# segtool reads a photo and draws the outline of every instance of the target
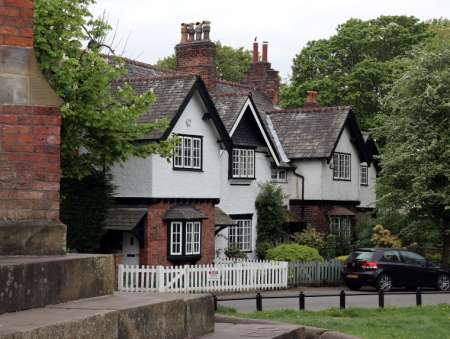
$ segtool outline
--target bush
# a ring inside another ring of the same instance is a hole
[[[266,258],[270,260],[287,261],[300,261],[304,262],[309,261],[324,261],[317,250],[313,248],[307,246],[296,244],[283,244],[274,248],[268,249]]]
[[[224,253],[228,259],[243,259],[247,257],[245,253],[241,251],[239,247],[234,245],[233,245],[225,249]]]
[[[310,229],[303,230],[302,232],[296,233],[294,235],[294,241],[299,244],[302,245],[308,246],[316,249],[320,252],[325,248],[326,244],[325,238],[324,234],[318,231],[314,228],[310,228]]]
[[[267,253],[268,250],[274,247],[271,243],[267,242],[258,242],[256,246],[256,252],[257,258],[262,260],[266,259]]]
[[[342,263],[343,264],[345,263],[348,258],[348,255],[341,255],[343,256],[339,256],[334,259]]]
[[[390,230],[384,228],[384,226],[380,224],[377,225],[373,227],[373,233],[371,241],[373,245],[379,247],[400,248],[402,247],[402,243],[400,239],[397,235],[391,234]]]

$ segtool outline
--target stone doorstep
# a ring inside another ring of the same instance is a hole
[[[117,293],[113,295],[86,299],[19,312],[0,315],[0,339],[23,339],[27,338],[40,339],[63,339],[68,338],[89,339],[130,338],[185,338],[196,337],[212,331],[214,324],[214,314],[210,312],[212,303],[212,296],[201,295],[184,299],[185,295],[175,294],[135,294]],[[196,309],[196,317],[209,318],[210,326],[204,324],[203,328],[190,328],[192,322],[196,322],[189,318],[187,310],[192,302],[203,304],[203,315]]]

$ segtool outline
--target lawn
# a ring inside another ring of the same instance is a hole
[[[309,311],[281,310],[246,313],[239,313],[233,309],[219,306],[218,313],[246,318],[263,319],[331,329],[358,336],[365,339],[380,339],[384,338],[395,339],[450,339],[450,305],[446,304],[441,305],[403,308],[369,309],[352,308],[344,310],[332,309],[321,311]]]

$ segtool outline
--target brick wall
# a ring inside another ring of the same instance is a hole
[[[268,62],[259,62],[251,64],[250,69],[246,74],[244,78],[243,83],[259,90],[265,94],[271,100],[273,104],[278,104],[279,100],[279,82],[278,71],[271,69],[271,64]]]
[[[0,45],[31,47],[33,46],[33,33],[32,29],[33,7],[33,1],[27,0],[0,0]]]
[[[168,234],[167,223],[161,219],[167,210],[176,205],[176,203],[164,202],[158,202],[148,207],[147,222],[145,227],[144,246],[140,253],[140,264],[145,265],[172,265],[175,264],[167,259],[168,251],[167,247],[168,243]],[[208,264],[213,262],[215,254],[214,243],[215,239],[214,210],[214,205],[211,201],[191,204],[189,205],[204,213],[208,218],[202,221],[201,250],[201,257],[196,264]]]
[[[16,106],[0,105],[0,219],[15,220],[31,219],[59,221],[59,199],[60,157],[59,151],[60,137],[60,126],[61,120],[58,108],[49,107]]]
[[[200,75],[210,93],[214,93],[215,89],[216,75],[215,50],[215,44],[210,41],[194,41],[180,44],[175,47],[176,55],[176,70],[184,73]]]

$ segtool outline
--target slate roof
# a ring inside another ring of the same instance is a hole
[[[132,78],[124,78],[117,83],[127,83],[134,89],[137,94],[142,94],[148,91],[152,91],[155,95],[155,102],[151,105],[146,113],[140,117],[139,122],[144,123],[150,123],[163,118],[168,119],[169,123],[176,116],[181,106],[185,101],[198,78],[193,75],[187,75],[174,74],[170,75],[150,77]],[[165,131],[154,131],[143,139],[151,140],[160,139],[163,135]]]
[[[165,212],[165,213],[162,218],[164,220],[190,220],[207,219],[207,216],[202,212],[190,206],[180,205],[178,206],[172,207],[172,208]]]
[[[217,226],[222,226],[235,225],[237,222],[234,220],[227,214],[221,209],[217,207],[216,206],[214,210],[215,224]]]
[[[127,76],[128,78],[139,77],[146,77],[163,76],[177,74],[175,71],[162,69],[156,66],[146,63],[140,61],[134,60],[124,57],[118,57],[123,61],[125,65],[124,65],[128,72]],[[112,60],[112,56],[108,55],[104,55],[104,58],[108,60]]]
[[[335,107],[318,107],[280,110],[276,110],[269,112],[271,120],[278,136],[288,157],[292,159],[313,158],[328,158],[332,153],[346,121],[351,111],[351,107],[345,106],[339,106]]]
[[[105,222],[106,226],[105,229],[112,230],[131,231],[142,219],[147,213],[147,208],[110,208]]]

